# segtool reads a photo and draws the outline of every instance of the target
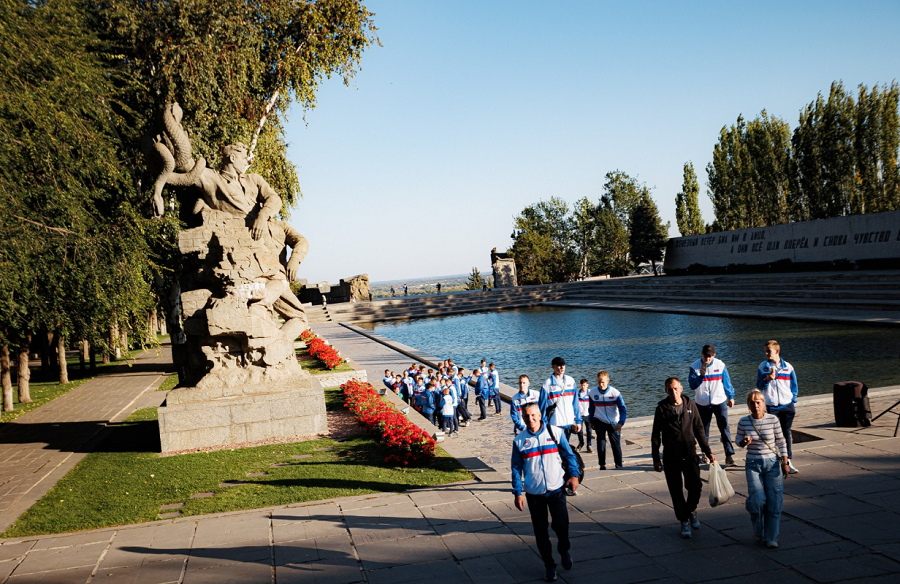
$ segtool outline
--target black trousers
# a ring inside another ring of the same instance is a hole
[[[663,457],[664,472],[667,484],[672,500],[675,514],[679,521],[688,521],[691,515],[696,509],[701,497],[702,485],[700,477],[699,461],[695,454],[687,457],[671,456]],[[686,500],[684,494],[685,487],[688,493]]]
[[[480,396],[476,396],[476,402],[480,410],[480,419],[485,419],[486,415],[485,398]]]
[[[569,552],[571,546],[568,534],[569,522],[566,501],[565,489],[562,488],[554,492],[543,495],[534,495],[526,493],[525,497],[528,505],[535,536],[536,544],[545,566],[550,567],[556,566],[552,552],[552,546],[549,535],[548,526],[552,528],[558,540],[557,550],[562,558]],[[550,519],[548,523],[548,513]]]
[[[791,404],[777,408],[771,406],[767,406],[767,412],[778,417],[782,430],[782,432],[787,444],[788,458],[792,460],[792,439],[791,430],[795,415],[795,406]]]

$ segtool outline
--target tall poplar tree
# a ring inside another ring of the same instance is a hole
[[[648,193],[644,193],[639,202],[632,210],[630,223],[631,227],[629,236],[630,258],[635,267],[644,262],[650,262],[656,275],[656,263],[662,260],[664,251],[668,238],[668,224],[663,224],[659,216],[657,206]]]
[[[682,190],[676,196],[676,220],[679,231],[683,237],[705,233],[705,229],[699,206],[699,187],[695,171],[692,162],[685,162],[683,170],[683,181]]]

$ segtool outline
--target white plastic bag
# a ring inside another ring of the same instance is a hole
[[[712,508],[727,502],[733,496],[735,492],[727,477],[726,471],[716,462],[710,463],[709,478],[709,503]]]

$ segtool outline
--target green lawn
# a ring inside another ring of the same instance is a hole
[[[364,433],[339,441],[325,439],[296,443],[166,457],[158,456],[159,443],[155,407],[136,411],[123,425],[114,429],[97,451],[88,455],[41,499],[0,536],[4,538],[73,531],[156,520],[162,504],[185,503],[181,510],[184,516],[263,507],[377,492],[397,491],[471,479],[472,475],[461,467],[455,459],[439,448],[435,461],[426,468],[400,468],[385,464],[380,447]],[[343,401],[339,388],[326,390],[327,409],[340,408]],[[238,480],[247,481],[241,486],[219,487],[221,482]],[[191,499],[191,494],[214,492],[210,498]],[[247,473],[266,472],[263,476],[247,477]],[[291,456],[309,454],[309,458],[295,459]],[[269,465],[287,463],[279,468]]]
[[[334,369],[328,369],[323,362],[317,359],[301,360],[299,363],[303,369],[314,375],[323,373],[334,372],[340,372],[351,371],[352,369],[348,362],[346,360]],[[299,356],[308,356],[309,354],[306,346],[295,349],[295,354]]]
[[[176,388],[178,384],[178,374],[176,373],[169,376],[160,386],[156,391],[168,391]]]

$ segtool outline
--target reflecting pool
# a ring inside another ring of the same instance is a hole
[[[539,386],[550,373],[550,361],[557,355],[567,360],[567,373],[576,379],[587,378],[593,387],[598,370],[609,370],[612,385],[622,391],[631,416],[650,415],[664,394],[663,382],[670,374],[681,378],[687,391],[688,366],[699,357],[701,346],[710,342],[717,347],[717,357],[726,363],[736,390],[737,407],[741,407],[746,392],[755,387],[757,365],[764,359],[764,343],[770,338],[780,341],[783,357],[796,368],[801,396],[830,393],[835,381],[861,380],[871,388],[900,384],[900,333],[898,329],[795,321],[774,318],[742,319],[631,311],[555,308],[531,308],[368,324],[369,329],[443,359],[449,357],[470,369],[483,358],[496,364],[503,382],[514,386],[518,375],[525,372]]]

